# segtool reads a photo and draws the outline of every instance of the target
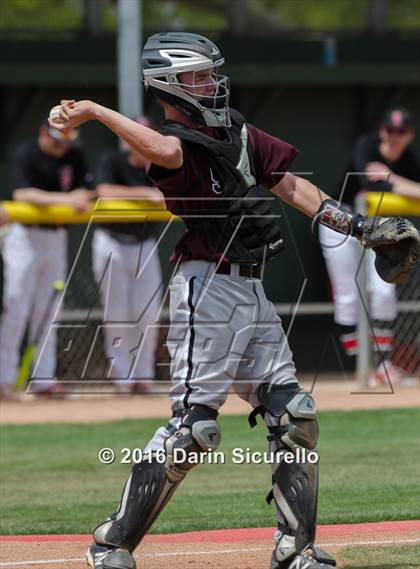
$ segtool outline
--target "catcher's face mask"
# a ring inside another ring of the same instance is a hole
[[[193,97],[198,104],[206,109],[210,109],[217,112],[218,110],[220,117],[224,112],[228,112],[229,94],[229,80],[227,76],[223,75],[218,72],[218,66],[211,67],[180,74],[171,80],[184,90],[184,92]]]
[[[229,103],[230,86],[228,77],[219,73],[220,64],[207,67],[179,73],[171,73],[166,76],[166,86],[163,88],[163,78],[156,80],[160,88],[173,94],[177,97],[181,104],[176,106],[181,110],[184,110],[181,100],[195,108],[195,112],[202,116],[206,125],[211,126],[230,126]]]

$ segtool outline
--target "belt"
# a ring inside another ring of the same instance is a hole
[[[239,264],[239,276],[244,277],[257,279],[261,280],[262,272],[262,265]],[[222,264],[217,268],[216,273],[220,274],[229,275],[236,274],[232,272],[232,264]]]

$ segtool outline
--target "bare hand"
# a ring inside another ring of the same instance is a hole
[[[94,118],[94,110],[95,104],[91,101],[85,100],[76,102],[75,100],[61,100],[58,112],[54,114],[48,119],[50,126],[62,131],[67,129],[76,128],[82,124]]]
[[[84,189],[75,189],[69,193],[70,203],[77,211],[81,212],[89,210],[91,206],[91,197],[92,197],[90,192]]]
[[[389,181],[392,174],[392,172],[389,167],[384,164],[380,162],[372,162],[367,165],[366,170],[366,175],[369,180],[374,182],[379,181]]]
[[[152,189],[145,195],[145,199],[146,199],[152,203],[157,205],[164,206],[165,204],[165,200],[163,194],[157,189]]]

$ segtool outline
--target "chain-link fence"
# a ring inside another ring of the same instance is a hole
[[[420,376],[420,269],[418,266],[409,281],[405,284],[397,286],[397,292],[399,311],[393,327],[394,337],[394,345],[390,357],[393,364],[398,368],[411,375]]]
[[[401,374],[401,378],[420,378],[420,268],[417,264],[408,281],[396,287],[397,303],[397,316],[392,326],[392,331],[394,336],[391,351],[381,354],[381,364],[386,364],[388,360]],[[367,290],[367,276],[368,268],[366,262],[362,262],[359,272],[358,279],[360,298],[358,331],[359,337],[359,349],[357,357],[357,367],[360,384],[368,388],[373,361],[372,352],[372,344],[369,339],[374,330],[374,324],[370,321],[369,312],[370,299]],[[368,214],[372,216],[381,215],[393,216],[402,215],[410,220],[418,229],[420,224],[420,208],[417,200],[402,198],[395,195],[367,193],[359,195],[357,199],[357,209],[359,213]],[[391,376],[386,372],[385,383],[391,389],[393,388]]]
[[[92,243],[94,226],[71,226],[69,230],[68,252],[69,264],[69,274],[61,301],[60,310],[53,324],[57,329],[57,378],[67,382],[80,382],[84,390],[93,392],[106,389],[108,385],[113,389],[110,379],[110,369],[112,362],[107,356],[105,348],[103,322],[103,309],[100,296],[99,285],[95,280],[92,268]],[[167,324],[167,298],[160,318],[158,339],[156,345],[156,380],[169,380],[169,357],[166,346]],[[159,252],[161,260],[163,284],[162,289],[166,291],[172,269],[167,263],[172,245],[181,229],[181,224],[174,224],[177,226],[169,230],[167,238],[159,243]],[[142,341],[140,331],[138,341]]]

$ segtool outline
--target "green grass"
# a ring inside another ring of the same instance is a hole
[[[103,447],[110,447],[119,452],[124,447],[142,447],[163,422],[159,420],[129,421],[112,423],[83,425],[68,424],[9,426],[2,427],[0,444],[1,458],[1,507],[0,534],[59,533],[87,533],[115,508],[130,467],[116,463],[107,466],[100,464],[96,454]],[[318,523],[337,523],[419,518],[418,481],[420,472],[419,443],[419,411],[414,409],[320,413],[321,438],[319,447],[321,479]],[[270,467],[266,465],[234,465],[230,459],[233,447],[244,447],[264,451],[266,430],[262,424],[251,431],[244,416],[230,416],[221,418],[223,434],[222,450],[226,453],[227,460],[225,465],[205,464],[192,471],[154,527],[155,533],[236,527],[272,526],[274,521],[273,508],[265,505],[265,497],[270,488]]]
[[[419,565],[418,561],[420,558],[420,546],[406,545],[401,546],[373,547],[353,547],[341,550],[338,557],[339,565],[340,569],[418,569]]]

